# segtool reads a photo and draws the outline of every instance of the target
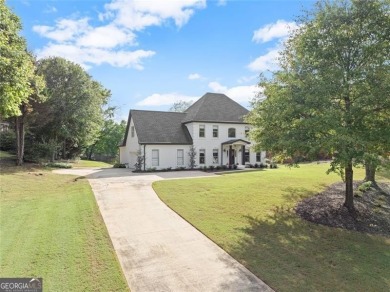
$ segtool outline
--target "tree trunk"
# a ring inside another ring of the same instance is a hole
[[[355,211],[354,203],[353,188],[353,171],[352,162],[349,162],[345,168],[345,177],[346,189],[344,206],[347,208],[350,213],[354,213]]]
[[[62,154],[62,159],[66,159],[66,140],[63,141]]]
[[[94,152],[94,146],[96,145],[91,145],[91,146],[87,148],[86,152],[87,154],[87,158],[88,160],[92,160],[93,150]]]
[[[376,172],[377,166],[374,162],[367,162],[366,160],[365,167],[365,175],[364,182],[371,181],[374,186],[376,186],[375,176]]]
[[[17,154],[17,158],[16,165],[18,166],[22,166],[23,162],[24,152],[24,139],[25,133],[24,124],[24,120],[23,116],[17,116],[19,117],[15,117],[16,138]]]

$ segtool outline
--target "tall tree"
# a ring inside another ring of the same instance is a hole
[[[43,93],[45,86],[44,80],[41,76],[37,74],[35,66],[34,74],[30,80],[31,93],[29,96],[27,101],[23,101],[19,107],[20,111],[20,115],[15,117],[16,140],[17,158],[17,165],[22,165],[24,156],[25,144],[25,128],[29,118],[30,118],[36,104],[45,101],[45,96]],[[32,60],[34,58],[31,56]]]
[[[77,156],[87,147],[91,145],[96,141],[103,123],[103,111],[102,107],[106,104],[111,93],[84,71],[81,66],[59,57],[52,57],[54,58],[43,59],[38,62],[38,72],[44,76],[46,83],[47,101],[38,108],[39,116],[35,125],[36,127],[35,132],[40,139],[48,141],[53,141],[62,149],[61,154],[62,158],[71,158]]]
[[[191,106],[193,102],[192,101],[188,101],[180,100],[176,102],[170,107],[169,111],[174,112],[184,112]]]
[[[349,1],[319,1],[314,8],[300,19],[300,27],[288,40],[280,59],[281,69],[269,79],[262,78],[260,84],[264,89],[267,100],[255,102],[248,120],[256,126],[252,134],[259,148],[292,157],[298,154],[313,155],[324,150],[334,155],[330,171],[335,171],[341,174],[345,180],[346,189],[344,206],[351,212],[355,211],[353,199],[353,165],[363,160],[365,153],[375,153],[383,142],[383,135],[388,135],[390,120],[390,89],[387,83],[390,70],[389,58],[390,54],[390,26],[389,1],[376,1],[353,0]]]
[[[0,115],[4,118],[14,117],[15,121],[16,142],[17,150],[17,165],[22,165],[24,153],[24,138],[26,117],[32,110],[32,102],[36,102],[41,99],[41,92],[44,86],[43,79],[37,75],[35,69],[34,59],[27,51],[26,41],[18,34],[22,27],[19,18],[8,9],[4,0],[0,0]]]
[[[20,105],[28,100],[29,95],[33,92],[29,82],[34,74],[34,65],[30,56],[27,52],[26,42],[19,34],[22,27],[19,19],[5,4],[5,0],[0,0],[0,115],[5,118],[21,115]]]
[[[86,149],[86,155],[88,159],[92,159],[95,155],[113,159],[111,158],[115,158],[118,152],[118,146],[123,138],[125,132],[126,126],[126,121],[122,120],[119,124],[114,119],[114,113],[116,109],[115,107],[110,107],[104,112],[105,117],[104,121],[103,126],[100,131],[99,136],[95,143]]]

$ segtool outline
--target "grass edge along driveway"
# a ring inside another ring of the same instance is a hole
[[[388,238],[317,225],[302,220],[292,211],[295,204],[304,197],[311,196],[321,191],[328,185],[341,179],[335,174],[325,175],[328,164],[307,164],[297,168],[287,168],[282,166],[278,169],[224,175],[214,178],[205,178],[154,182],[153,186],[160,198],[169,206],[244,265],[267,284],[278,291],[390,291],[390,239]],[[362,179],[364,169],[355,169],[355,179]]]
[[[75,176],[54,174],[48,171],[39,170],[29,171],[14,167],[3,167],[0,176],[1,189],[0,208],[0,277],[42,277],[44,291],[129,291],[107,231],[88,181],[84,179],[75,180]]]

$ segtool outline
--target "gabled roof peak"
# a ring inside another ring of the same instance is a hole
[[[244,123],[244,116],[248,114],[248,110],[243,107],[239,104],[224,94],[220,93],[212,93],[208,92],[186,110],[186,116],[183,120],[183,123],[198,121],[211,122],[223,122]]]

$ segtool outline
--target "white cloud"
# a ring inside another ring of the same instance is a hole
[[[171,105],[176,102],[179,101],[193,101],[198,99],[200,97],[189,96],[183,95],[176,93],[172,93],[162,94],[156,93],[149,96],[137,103],[137,105],[142,106],[158,106]]]
[[[241,103],[245,103],[248,102],[253,99],[260,90],[256,85],[241,86],[237,86],[229,88],[215,81],[208,84],[209,88],[213,90],[213,92],[219,93],[223,93],[237,102]]]
[[[43,12],[46,13],[55,13],[57,12],[57,8],[53,6],[49,6],[49,4]]]
[[[241,84],[252,82],[251,83],[257,78],[258,78],[258,74],[254,74],[256,75],[246,76],[242,76],[238,79],[237,80],[238,83]]]
[[[110,25],[98,27],[89,31],[82,36],[77,40],[77,45],[84,47],[110,48],[112,48],[126,44],[133,45],[136,37],[134,33],[130,31],[124,29],[120,29],[114,25],[110,24]]]
[[[217,2],[217,6],[225,6],[227,4],[227,0],[218,0]]]
[[[185,0],[179,1],[175,0],[157,1],[117,0],[113,0],[106,5],[103,12],[98,15],[99,20],[104,23],[98,26],[90,25],[90,18],[70,19],[58,19],[53,26],[41,25],[33,25],[33,31],[52,41],[36,51],[39,58],[50,56],[60,56],[78,63],[86,68],[105,63],[118,67],[131,67],[137,69],[143,69],[142,60],[152,56],[156,53],[150,50],[134,50],[129,47],[136,45],[136,32],[153,25],[161,25],[169,20],[173,20],[177,27],[185,25],[196,10],[206,7],[206,0]]]
[[[196,73],[191,73],[193,74],[189,74],[188,77],[189,80],[196,80],[201,78],[202,76],[200,74]]]
[[[220,93],[226,93],[227,89],[228,88],[224,86],[219,83],[220,82],[213,81],[208,84],[209,88],[213,90],[213,92]]]
[[[138,70],[143,70],[142,61],[144,59],[153,56],[156,52],[141,50],[132,51],[118,50],[109,50],[97,48],[83,48],[73,45],[49,43],[47,46],[40,50],[37,50],[37,54],[38,58],[43,58],[53,56],[60,56],[81,65],[85,68],[89,68],[92,65],[99,65],[106,63],[115,67],[125,67],[134,68]]]
[[[267,53],[257,58],[248,65],[248,68],[253,71],[257,72],[266,71],[270,70],[271,71],[278,69],[278,59],[280,51],[280,47],[277,47],[272,49]]]
[[[141,30],[148,26],[156,25],[160,25],[166,20],[173,19],[177,27],[180,27],[186,24],[196,9],[206,8],[206,0],[183,0],[179,1],[175,0],[155,1],[145,1],[123,0],[115,0],[110,3],[105,5],[105,13],[100,14],[100,19],[114,19],[115,23],[126,27],[132,30]]]
[[[55,27],[51,26],[37,25],[33,26],[33,31],[37,33],[43,37],[59,42],[73,41],[77,37],[83,34],[92,28],[88,25],[89,18],[82,18],[77,20],[69,19],[61,19],[57,21]]]
[[[284,20],[279,20],[275,23],[271,23],[264,26],[255,31],[252,40],[253,41],[257,43],[264,43],[270,41],[274,39],[283,38],[289,35],[291,32],[299,27],[295,22],[287,22]]]

